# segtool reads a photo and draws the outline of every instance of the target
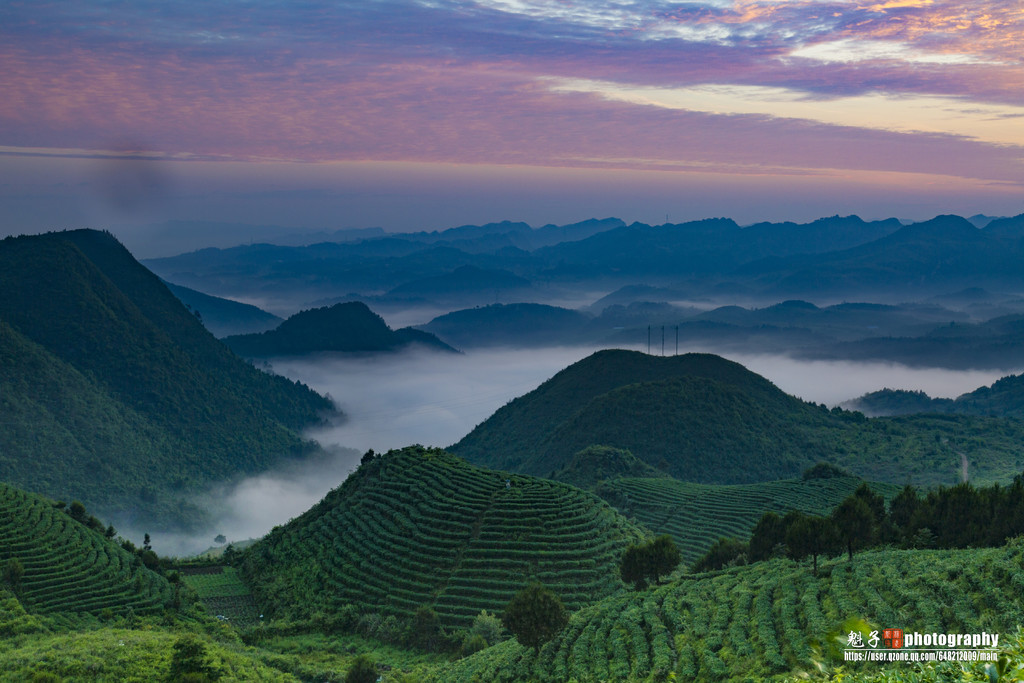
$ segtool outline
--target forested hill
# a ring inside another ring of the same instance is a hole
[[[998,380],[990,386],[982,387],[953,399],[930,397],[922,391],[914,391],[885,389],[867,394],[849,402],[850,406],[871,415],[904,415],[924,413],[964,414],[1024,418],[1024,375],[1009,375]]]
[[[362,302],[346,302],[327,307],[305,310],[290,317],[274,329],[260,333],[228,336],[223,341],[239,354],[248,357],[290,356],[321,352],[373,352],[398,350],[416,344],[444,351],[455,351],[432,333],[411,328],[391,329],[383,319]]]
[[[333,408],[329,401],[302,385],[258,371],[216,340],[155,276],[138,263],[110,234],[87,230],[6,239],[0,242],[0,403],[0,479],[62,500],[77,498],[114,520],[137,516],[164,527],[196,519],[196,512],[176,500],[217,480],[263,470],[285,454],[297,455],[307,448],[297,433]]]
[[[826,408],[787,395],[764,378],[718,356],[697,353],[663,358],[624,350],[604,350],[565,369],[533,391],[503,406],[449,450],[479,465],[547,476],[565,467],[576,454],[594,444],[627,450],[649,465],[685,481],[721,484],[740,484],[795,477],[815,463],[825,461],[841,465],[858,476],[875,481],[915,485],[955,484],[961,479],[963,459],[967,459],[971,481],[1008,481],[1024,467],[1024,425],[1018,421],[966,416],[932,417],[924,416],[869,420],[859,413]],[[580,474],[579,484],[588,485],[584,464],[577,461],[572,469]]]
[[[483,466],[508,468],[543,476],[566,465],[575,453],[593,444],[624,448],[651,465],[659,466],[674,476],[724,483],[737,480],[721,468],[745,470],[737,475],[746,482],[798,475],[806,465],[798,455],[789,462],[738,463],[732,458],[712,457],[704,463],[702,451],[712,456],[733,441],[734,450],[751,438],[762,443],[769,440],[752,432],[766,429],[772,421],[789,430],[829,421],[829,415],[778,390],[771,382],[734,362],[709,354],[692,353],[662,358],[627,350],[601,350],[565,369],[533,391],[505,405],[449,450]],[[699,459],[686,461],[671,455],[682,448],[694,450]],[[786,474],[769,476],[780,470]]]

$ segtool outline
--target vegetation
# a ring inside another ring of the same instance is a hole
[[[1024,375],[1010,375],[1000,379],[993,384],[962,395],[955,399],[931,398],[922,391],[912,391],[885,389],[867,394],[851,402],[857,409],[873,415],[904,415],[922,413],[963,414],[1024,418]]]
[[[557,595],[539,583],[535,582],[515,594],[506,606],[503,615],[503,623],[521,644],[539,651],[540,646],[550,640],[565,627],[568,617],[562,602]]]
[[[594,491],[624,514],[635,519],[654,532],[669,534],[680,549],[684,563],[697,561],[720,537],[747,539],[764,513],[770,511],[782,514],[794,509],[809,514],[827,514],[863,482],[858,477],[844,477],[794,479],[742,485],[720,486],[682,482],[674,479],[624,478],[604,481]],[[887,498],[895,496],[900,489],[894,485],[871,483],[871,488]]]
[[[669,535],[661,535],[649,542],[638,544],[632,544],[625,549],[620,566],[620,574],[624,582],[634,584],[637,590],[641,590],[650,582],[659,582],[661,577],[674,571],[679,564],[682,556]]]
[[[591,494],[561,483],[481,469],[442,451],[413,447],[370,458],[348,479],[313,508],[243,552],[239,568],[270,619],[311,620],[322,612],[340,630],[360,630],[386,640],[402,641],[418,610],[426,606],[435,611],[443,628],[468,627],[482,610],[500,611],[525,583],[542,580],[571,610],[622,590],[616,570],[622,548],[645,534]],[[358,621],[375,613],[378,624],[358,629]]]
[[[196,594],[205,606],[208,614],[238,627],[252,627],[260,622],[258,609],[249,587],[242,581],[235,568],[216,565],[184,567],[180,569],[184,581]]]
[[[430,671],[423,679],[451,683],[476,680],[500,682],[524,681],[667,680],[674,674],[677,680],[746,680],[786,675],[786,679],[842,671],[848,675],[852,670],[821,645],[849,619],[864,620],[872,629],[893,628],[924,632],[1013,632],[1024,619],[1024,594],[1021,590],[1024,544],[1019,539],[1002,548],[977,550],[887,550],[863,552],[852,566],[845,558],[824,560],[816,577],[809,568],[783,558],[708,574],[687,576],[652,591],[614,596],[574,613],[565,629],[537,652],[510,640],[462,660]]]
[[[1006,481],[1024,466],[1024,422],[958,415],[867,419],[862,414],[805,403],[780,391],[765,379],[732,362],[702,353],[661,358],[623,350],[600,351],[565,369],[533,391],[505,405],[451,449],[474,463],[540,475],[564,468],[579,451],[596,444],[628,450],[643,462],[682,480],[703,483],[734,484],[793,477],[824,460],[870,480],[927,486],[954,483],[963,477],[962,458],[969,460],[971,480],[982,482]]]
[[[359,655],[352,663],[345,678],[345,683],[376,683],[378,679],[378,674],[376,666],[372,660],[366,655]]]
[[[332,404],[306,387],[262,372],[234,356],[151,274],[108,234],[84,230],[0,240],[0,371],[0,417],[6,426],[0,433],[0,480],[37,492],[76,498],[107,516],[137,518],[156,529],[199,520],[199,509],[178,501],[214,481],[267,468],[284,455],[300,456],[309,448],[298,436],[299,429],[316,422]]]
[[[0,483],[0,561],[3,565],[4,583],[31,613],[59,615],[74,622],[84,617],[110,617],[129,614],[140,615],[159,613],[174,604],[174,590],[163,576],[145,567],[142,558],[108,537],[100,523],[90,524],[83,510],[76,518],[42,497]]]
[[[184,634],[171,628],[151,624],[144,628],[105,627],[97,629],[25,634],[4,640],[0,647],[0,681],[113,681],[129,683],[204,681],[254,681],[295,682],[299,679],[264,663],[259,653],[227,640],[213,638],[204,634]]]
[[[563,468],[553,474],[550,478],[584,488],[592,489],[605,480],[623,477],[641,477],[668,478],[668,475],[641,461],[627,450],[595,445],[577,452]]]

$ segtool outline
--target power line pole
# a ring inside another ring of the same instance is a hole
[[[662,338],[662,355],[664,358],[665,352],[665,329],[664,324],[661,328]]]
[[[651,344],[651,327],[649,324],[648,329],[648,336],[647,351],[648,355],[650,355],[651,349],[650,350]]]
[[[679,327],[680,326],[676,325],[675,330],[675,355],[678,355],[679,333]]]

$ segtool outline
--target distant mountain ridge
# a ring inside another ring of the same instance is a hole
[[[545,283],[612,278],[620,280],[642,274],[663,278],[713,274],[725,277],[739,266],[760,259],[831,252],[867,243],[897,231],[901,225],[896,219],[866,222],[857,217],[832,216],[809,223],[759,223],[743,229],[731,219],[719,218],[654,226],[611,218],[560,226],[549,225],[534,229],[523,223],[502,222],[429,233],[390,234],[353,243],[321,243],[298,248],[261,244],[222,249],[206,249],[173,257],[149,260],[145,263],[168,280],[218,294],[241,291],[242,278],[286,289],[317,287],[321,292],[379,294],[415,281],[443,275],[463,266],[506,271],[535,283],[540,280]]]
[[[456,351],[433,334],[412,328],[393,330],[364,303],[354,301],[303,311],[291,316],[274,329],[262,333],[227,336],[223,341],[238,354],[247,357],[291,356],[323,352],[370,352],[393,351],[415,344],[445,351]]]
[[[281,323],[282,319],[255,306],[213,296],[185,287],[164,281],[164,283],[171,291],[203,324],[215,336],[219,338],[233,334],[257,333],[272,329]]]

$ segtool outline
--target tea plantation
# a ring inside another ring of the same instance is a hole
[[[511,640],[431,672],[429,680],[456,683],[462,681],[641,681],[690,680],[747,680],[778,676],[789,678],[844,664],[834,656],[840,636],[854,619],[869,629],[899,628],[908,631],[951,633],[998,632],[1010,637],[1024,620],[1024,543],[1019,539],[1000,549],[946,551],[879,551],[857,554],[852,565],[843,558],[825,562],[818,578],[805,566],[781,559],[708,574],[689,576],[654,590],[613,597],[575,613],[566,629],[537,653]],[[878,673],[877,664],[861,673]]]
[[[19,566],[23,573],[7,579],[21,602],[29,612],[58,614],[71,619],[74,615],[122,614],[131,611],[139,615],[163,610],[173,599],[173,589],[163,577],[143,567],[139,558],[99,532],[76,520],[42,497],[0,483],[0,562],[5,567]]]
[[[443,451],[413,447],[372,459],[310,510],[243,552],[242,572],[251,585],[258,604],[272,617],[302,618],[350,604],[362,609],[408,618],[423,604],[433,608],[445,626],[465,626],[483,609],[500,612],[515,592],[537,579],[556,592],[571,610],[624,590],[617,573],[622,550],[645,534],[595,496],[563,483],[478,468]]]
[[[820,479],[793,479],[745,485],[710,485],[690,483],[668,478],[621,478],[605,481],[596,488],[596,493],[625,514],[633,517],[657,534],[666,533],[672,536],[682,553],[684,562],[695,562],[718,538],[731,537],[745,541],[762,515],[769,511],[783,513],[792,510],[819,515],[828,513],[862,483],[860,478],[844,476]],[[888,499],[900,492],[898,487],[890,484],[872,483],[871,488]]]

